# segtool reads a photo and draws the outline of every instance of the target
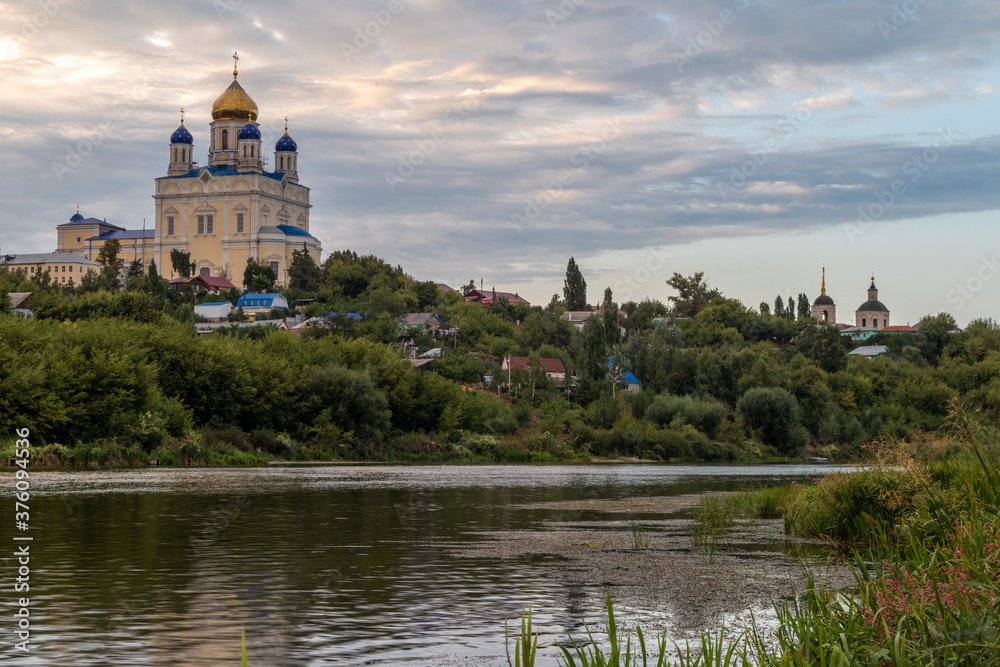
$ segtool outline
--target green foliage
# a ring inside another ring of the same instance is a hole
[[[737,402],[737,412],[749,429],[760,432],[763,443],[773,446],[783,453],[791,453],[806,443],[807,433],[804,438],[800,423],[801,419],[799,406],[795,399],[787,390],[777,387],[758,387],[746,391]]]
[[[718,290],[709,287],[702,271],[687,277],[675,272],[670,279],[665,282],[679,293],[675,296],[671,296],[667,298],[673,305],[674,312],[680,317],[693,317],[716,297],[721,295]]]
[[[322,278],[322,272],[313,259],[304,244],[303,249],[293,251],[292,258],[288,273],[288,288],[306,291],[315,291],[320,285]]]
[[[274,271],[269,264],[259,264],[255,258],[252,257],[248,259],[244,272],[243,279],[243,285],[246,290],[253,292],[267,292],[271,290],[277,279]]]
[[[586,282],[573,257],[571,257],[568,262],[564,284],[563,294],[567,310],[574,311],[582,311],[588,309]]]
[[[180,250],[175,248],[171,250],[170,255],[171,264],[173,271],[177,276],[185,278],[191,277],[193,271],[194,265],[191,261],[190,252]]]
[[[618,307],[613,299],[611,287],[605,289],[602,305],[602,317],[607,350],[621,343],[621,335],[620,326],[618,322]]]

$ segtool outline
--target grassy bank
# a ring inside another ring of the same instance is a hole
[[[983,427],[955,410],[951,418],[953,436],[934,451],[916,453],[895,443],[883,443],[871,465],[857,472],[828,474],[817,485],[709,496],[696,511],[693,542],[712,553],[734,522],[742,518],[783,518],[786,531],[849,543],[864,543],[866,558],[855,550],[853,590],[833,592],[814,580],[800,596],[779,606],[777,628],[753,627],[704,635],[697,647],[668,646],[663,636],[648,642],[637,629],[635,636],[613,630],[605,643],[594,639],[579,645],[572,638],[562,651],[564,664],[583,667],[602,665],[765,666],[847,666],[1000,665],[1000,487],[996,472],[1000,463],[1000,437],[995,429]],[[614,616],[608,599],[608,628],[614,628]]]

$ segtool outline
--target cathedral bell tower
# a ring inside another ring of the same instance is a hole
[[[234,53],[233,83],[213,102],[209,159],[209,166],[217,166],[238,165],[242,149],[238,147],[240,130],[248,124],[254,124],[258,117],[258,108],[254,101],[238,82],[238,55]],[[259,142],[254,152],[259,157]],[[259,141],[260,133],[254,125]]]
[[[274,165],[276,173],[284,173],[288,181],[294,183],[298,183],[297,164],[297,144],[288,134],[287,115],[285,118],[285,128],[284,135],[275,143],[275,161]]]
[[[192,170],[193,166],[193,159],[192,155],[193,143],[193,137],[189,131],[185,128],[183,116],[184,112],[182,107],[181,112],[181,121],[180,125],[170,137],[170,158],[168,170],[168,176],[174,176],[183,174]]]

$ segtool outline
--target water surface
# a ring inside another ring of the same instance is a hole
[[[519,616],[522,606],[532,605],[546,656],[539,664],[553,664],[551,643],[581,629],[582,616],[596,624],[606,590],[620,603],[622,620],[677,632],[716,625],[746,610],[746,584],[797,569],[794,557],[814,558],[816,549],[785,539],[775,525],[749,528],[709,565],[707,554],[691,550],[686,534],[687,500],[669,503],[671,497],[807,481],[831,468],[814,466],[681,466],[645,465],[535,466],[380,466],[363,465],[212,469],[165,469],[32,472],[32,654],[22,665],[238,665],[240,629],[245,628],[251,665],[502,665],[505,619]],[[624,524],[640,518],[651,537],[651,549],[641,554],[630,549]],[[2,539],[9,545],[14,501],[5,493]],[[3,589],[12,590],[13,561],[3,560]],[[5,490],[12,487],[12,474],[0,474]],[[703,609],[693,620],[681,618],[690,609]],[[623,500],[655,496],[655,504]],[[725,590],[743,586],[728,602]]]

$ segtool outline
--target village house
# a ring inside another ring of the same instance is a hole
[[[236,308],[242,308],[245,313],[266,313],[273,309],[288,309],[289,305],[287,301],[283,295],[279,293],[258,293],[256,294],[246,293],[237,300]]]
[[[510,305],[519,304],[531,304],[516,293],[497,291],[494,289],[488,291],[480,290],[472,290],[465,295],[465,301],[468,302],[478,303],[484,306],[492,305],[498,303],[502,300],[506,300]]]

